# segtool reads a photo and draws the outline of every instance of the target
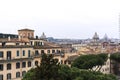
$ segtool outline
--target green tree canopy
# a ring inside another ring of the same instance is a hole
[[[118,52],[119,53],[114,53],[110,55],[110,58],[112,63],[113,69],[112,69],[114,74],[119,75],[120,73],[119,67],[120,61],[120,53]]]
[[[36,78],[35,74],[36,70],[33,68],[31,69],[27,72],[23,78],[23,80],[36,80]]]
[[[44,54],[42,54],[42,57],[41,62],[39,67],[39,65],[34,69],[30,70],[31,72],[28,71],[28,72],[23,79],[24,80],[59,80],[57,79],[59,75],[58,74],[59,64],[58,59],[54,59],[53,56],[54,55],[48,54],[50,55]],[[27,75],[28,76],[32,73],[33,73],[35,74],[30,76],[32,77],[33,76],[36,78],[34,79],[30,78],[32,79],[28,79]],[[31,71],[34,70],[36,71]]]
[[[92,71],[83,69],[79,69],[75,67],[73,67],[71,68],[65,65],[62,65],[60,70],[61,74],[60,75],[62,76],[59,76],[61,80],[117,80],[117,79],[114,75],[110,74],[104,74],[100,72]]]
[[[74,67],[70,67],[66,65],[60,65],[58,62],[58,60],[53,58],[53,55],[48,55],[44,54],[42,55],[42,59],[40,65],[39,67],[39,65],[34,69],[29,70],[25,75],[23,78],[23,80],[117,80],[116,77],[110,74],[104,74],[99,72],[82,69],[84,70],[82,70],[78,68]],[[96,57],[91,56],[94,58]],[[102,56],[104,55],[99,55]]]
[[[72,67],[76,67],[80,69],[91,69],[95,66],[102,66],[107,60],[108,59],[108,55],[106,54],[102,54],[104,53],[100,54],[96,54],[82,55],[78,57],[78,58],[73,61],[72,66]]]
[[[116,61],[116,62],[120,62],[120,53],[114,53],[110,55],[110,59]]]

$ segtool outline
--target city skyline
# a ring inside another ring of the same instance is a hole
[[[103,38],[105,34],[107,34],[109,38],[119,38],[119,23],[120,5],[120,1],[118,0],[74,0],[59,0],[61,1],[53,0],[46,0],[42,1],[38,0],[18,0],[20,1],[12,0],[3,0],[5,1],[0,1],[0,33],[6,33],[17,34],[17,30],[25,28],[27,28],[35,30],[35,35],[41,36],[42,32],[44,32],[45,33],[47,37],[63,38],[78,39],[83,39],[92,38],[95,32],[97,32],[101,39],[102,38]]]

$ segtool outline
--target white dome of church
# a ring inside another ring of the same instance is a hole
[[[44,32],[43,32],[41,36],[40,35],[40,39],[46,39],[46,36]]]

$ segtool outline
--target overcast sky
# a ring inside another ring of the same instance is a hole
[[[80,39],[91,38],[96,31],[102,39],[105,33],[107,34],[109,38],[118,38],[119,24],[120,4],[120,0],[0,0],[0,33],[10,33],[17,34],[17,30],[20,29],[27,28],[34,29],[35,31],[35,35],[36,35],[40,36],[44,31],[47,37],[64,38],[69,38]]]

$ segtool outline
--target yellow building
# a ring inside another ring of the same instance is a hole
[[[21,80],[22,78],[29,69],[33,68],[40,63],[40,57],[42,53],[53,54],[54,54],[56,58],[59,58],[59,61],[63,61],[64,60],[64,56],[60,54],[62,53],[61,52],[62,48],[58,45],[36,38],[34,38],[34,30],[26,29],[20,29],[22,30],[18,30],[18,36],[20,37],[16,38],[12,38],[8,37],[9,38],[0,39],[0,80]]]

